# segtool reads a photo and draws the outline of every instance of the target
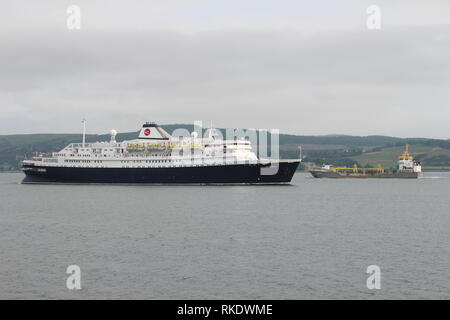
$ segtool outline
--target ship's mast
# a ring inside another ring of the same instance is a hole
[[[409,149],[409,144],[406,144],[406,149],[404,155],[405,156],[409,157],[410,156]]]
[[[86,120],[84,117],[82,121],[83,125],[82,138],[82,147],[85,148],[85,142],[86,126]]]

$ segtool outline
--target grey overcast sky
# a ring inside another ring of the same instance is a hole
[[[0,19],[0,134],[58,132],[80,132],[82,117],[88,118],[88,133],[103,133],[113,128],[119,131],[136,131],[144,121],[156,121],[160,123],[190,123],[198,119],[222,127],[277,128],[282,132],[309,135],[334,134],[415,136],[450,138],[450,0],[327,0],[306,1],[294,0],[138,0],[129,1],[96,0],[2,0]],[[68,30],[66,26],[67,8],[71,3],[81,7],[81,30]],[[381,10],[381,30],[367,30],[367,6],[377,4]]]

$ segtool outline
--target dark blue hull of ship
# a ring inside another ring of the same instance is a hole
[[[98,183],[147,184],[289,184],[299,164],[299,161],[281,161],[271,166],[266,164],[240,164],[209,166],[177,167],[142,168],[94,168],[72,167],[57,167],[28,165],[23,165],[22,169],[26,175],[22,182],[23,183]]]

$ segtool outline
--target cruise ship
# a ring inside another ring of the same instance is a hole
[[[142,126],[137,139],[119,142],[115,141],[117,133],[114,129],[110,133],[110,141],[90,143],[85,143],[85,121],[84,124],[82,143],[71,143],[61,150],[50,154],[38,154],[22,162],[22,169],[26,176],[21,183],[82,183],[163,184],[290,184],[293,176],[301,160],[259,159],[252,149],[251,141],[244,139],[223,140],[218,130],[209,128],[202,137],[198,137],[198,132],[192,132],[189,137],[173,137],[154,122],[147,122]]]

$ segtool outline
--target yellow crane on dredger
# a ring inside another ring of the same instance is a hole
[[[330,170],[337,173],[341,172],[348,173],[352,173],[356,174],[360,173],[364,174],[369,173],[385,173],[385,169],[382,168],[380,164],[378,164],[376,168],[358,168],[357,164],[355,164],[352,168],[346,167],[339,167],[333,168]],[[404,153],[398,158],[412,158],[411,154],[409,153],[410,145],[406,143],[406,149]]]
[[[380,164],[378,164],[376,168],[359,168],[356,164],[352,167],[354,168],[344,167],[338,167],[330,169],[334,172],[338,172],[336,173],[343,172],[352,173],[356,174],[360,173],[364,174],[369,173],[384,173],[385,171],[386,170],[382,168]]]

